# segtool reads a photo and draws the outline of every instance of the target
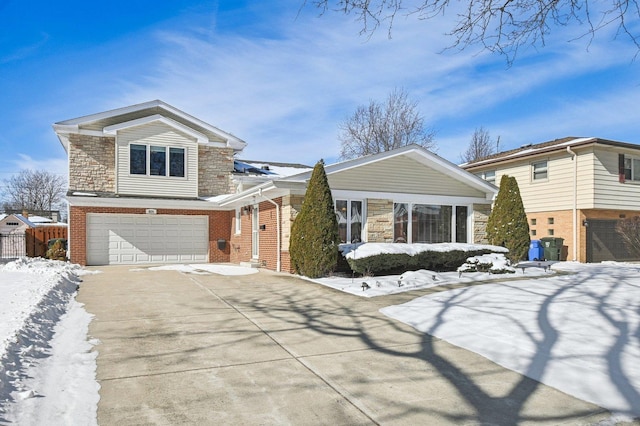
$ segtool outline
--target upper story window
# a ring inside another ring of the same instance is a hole
[[[640,158],[636,158],[627,156],[620,155],[623,159],[623,170],[621,171],[625,178],[621,181],[629,180],[634,181],[640,181]]]
[[[546,180],[548,177],[548,167],[546,159],[545,161],[540,161],[532,164],[532,180],[536,181],[537,180]]]
[[[180,177],[185,177],[185,149],[181,148],[160,146],[136,144],[130,144],[130,174],[135,175],[161,176]]]
[[[490,183],[494,184],[495,186],[496,180],[496,171],[494,170],[489,170],[478,173],[477,176],[485,180]]]

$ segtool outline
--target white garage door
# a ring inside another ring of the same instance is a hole
[[[87,265],[159,263],[208,262],[208,216],[151,215],[102,214],[88,213],[87,218]]]

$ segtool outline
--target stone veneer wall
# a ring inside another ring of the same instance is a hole
[[[393,242],[393,220],[394,222],[393,213],[393,200],[379,199],[367,199],[367,229],[365,230],[368,242]]]
[[[86,191],[115,192],[115,137],[102,137],[74,134],[69,135],[69,145],[68,149],[69,157],[69,191]]]
[[[288,252],[290,243],[291,233],[291,228],[294,220],[301,209],[304,198],[304,195],[287,195],[282,198],[282,209],[281,213],[282,217],[281,229],[282,237],[282,252]]]
[[[491,205],[485,204],[474,204],[473,207],[473,243],[482,244],[488,244],[487,235],[486,231],[488,218],[491,212]]]
[[[198,147],[198,192],[199,196],[213,196],[232,193],[233,189],[231,179],[232,173],[234,169],[233,148],[223,148],[200,145]]]

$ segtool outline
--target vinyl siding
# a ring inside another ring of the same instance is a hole
[[[328,175],[328,179],[332,190],[346,190],[435,195],[442,195],[476,197],[485,198],[485,193],[469,186],[445,174],[430,168],[410,158],[403,156],[390,158],[374,163]]]
[[[618,155],[623,154],[633,157],[640,158],[640,153],[627,150],[597,149],[594,155],[594,203],[593,208],[629,210],[640,210],[640,183],[632,182],[628,181],[624,183],[619,183],[618,172]]]
[[[543,157],[530,158],[507,165],[498,165],[474,170],[473,173],[488,170],[496,170],[496,182],[498,186],[503,175],[516,177],[525,209],[528,213],[561,210],[573,209],[574,191],[574,167],[572,156],[566,152],[552,153]],[[581,152],[578,156],[578,180],[577,203],[580,208],[590,208],[593,190],[590,177],[592,173],[593,154]],[[532,164],[547,160],[547,180],[534,181],[532,177]]]
[[[119,131],[117,137],[117,193],[124,195],[135,195],[189,198],[198,197],[198,171],[197,142],[191,138],[162,123],[158,122]],[[129,147],[130,143],[150,144],[156,146],[168,146],[185,148],[185,178],[172,177],[129,175]]]

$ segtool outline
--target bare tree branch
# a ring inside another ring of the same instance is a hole
[[[348,159],[386,151],[411,144],[417,144],[428,149],[435,147],[434,139],[435,131],[424,128],[424,120],[417,110],[417,102],[410,100],[407,93],[402,89],[394,89],[383,104],[372,100],[369,104],[360,106],[356,109],[355,113],[339,125],[341,146],[341,158]]]
[[[617,25],[617,35],[625,34],[640,51],[640,0],[605,0],[596,2],[588,0],[467,0],[465,10],[459,13],[457,22],[448,34],[454,39],[449,48],[464,49],[473,45],[478,45],[487,50],[505,55],[509,64],[514,60],[520,47],[527,45],[542,47],[553,30],[572,25],[585,26],[584,36],[589,36],[591,42],[597,32],[612,25]],[[450,0],[310,0],[311,4],[318,8],[324,14],[331,10],[348,15],[354,15],[357,21],[361,23],[361,34],[372,34],[382,25],[386,25],[390,36],[396,18],[401,14],[405,16],[414,15],[423,20],[428,20],[444,13],[451,5]]]
[[[5,206],[10,206],[16,209],[24,209],[32,211],[50,211],[61,202],[66,189],[66,180],[61,176],[45,171],[24,170],[8,179],[5,179],[4,202]]]
[[[461,156],[462,162],[468,163],[486,157],[495,153],[496,151],[496,144],[491,141],[489,132],[482,127],[476,128],[473,134],[469,145],[466,151]]]

